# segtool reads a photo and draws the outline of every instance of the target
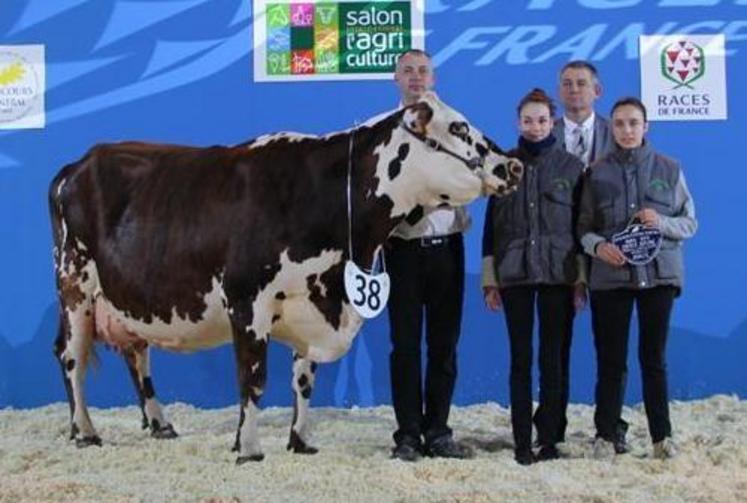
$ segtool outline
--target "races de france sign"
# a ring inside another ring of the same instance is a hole
[[[43,45],[0,45],[0,129],[44,128],[45,124],[45,62]]]
[[[641,93],[642,100],[646,106],[649,120],[673,121],[678,120],[719,120],[727,118],[724,35],[688,35],[640,36]]]
[[[365,79],[391,79],[398,55],[410,49],[424,47],[424,0],[390,1],[350,0],[337,2],[309,0],[254,0],[254,81],[350,80]]]

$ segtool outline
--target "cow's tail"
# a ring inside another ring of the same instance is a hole
[[[48,200],[52,230],[55,253],[55,265],[59,267],[59,252],[64,242],[63,210],[62,206],[64,186],[67,180],[65,173],[66,170],[62,170],[55,177],[50,184],[48,195]]]

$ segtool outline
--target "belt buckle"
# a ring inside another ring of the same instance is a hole
[[[420,237],[420,243],[422,247],[429,247],[441,245],[446,242],[446,237]]]

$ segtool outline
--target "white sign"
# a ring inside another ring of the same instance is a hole
[[[724,35],[674,35],[640,36],[641,98],[647,109],[649,120],[671,121],[684,120],[723,120],[727,118]]]
[[[44,128],[45,124],[45,70],[44,45],[18,45],[16,46],[0,46],[0,129]]]
[[[363,317],[369,319],[378,315],[384,308],[388,300],[390,288],[390,279],[387,273],[383,272],[377,275],[371,275],[364,272],[355,264],[351,261],[347,261],[345,266],[344,275],[344,282],[347,295],[355,310]]]

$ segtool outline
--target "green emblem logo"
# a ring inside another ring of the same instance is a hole
[[[555,178],[552,182],[553,190],[560,191],[567,191],[571,190],[572,186],[571,181],[565,178],[558,177],[560,178]]]
[[[667,181],[657,178],[655,178],[649,181],[649,188],[657,192],[665,191],[669,191],[671,187]]]

